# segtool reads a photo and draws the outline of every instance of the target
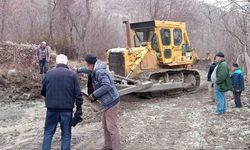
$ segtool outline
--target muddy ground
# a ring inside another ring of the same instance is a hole
[[[119,116],[119,122],[122,146],[123,150],[161,150],[174,149],[178,150],[191,149],[209,149],[213,150],[234,149],[250,149],[250,113],[249,102],[250,94],[249,90],[243,93],[243,99],[244,107],[241,109],[232,108],[233,102],[231,99],[231,94],[228,94],[228,99],[230,102],[230,110],[224,115],[218,116],[214,114],[215,106],[210,102],[205,83],[202,88],[195,94],[183,94],[173,97],[160,97],[147,100],[140,99],[133,96],[126,96],[122,98],[121,109]],[[0,150],[32,150],[41,149],[45,113],[46,109],[42,100],[32,101],[23,101],[21,100],[7,103],[0,101]],[[103,134],[100,119],[100,115],[95,113],[85,103],[84,112],[84,121],[75,127],[72,134],[72,150],[92,150],[102,146],[103,142]],[[53,144],[53,149],[60,149],[60,131],[58,126],[57,132],[54,137]]]

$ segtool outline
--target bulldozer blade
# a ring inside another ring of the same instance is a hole
[[[173,83],[169,82],[171,83],[167,83],[159,84],[161,83],[154,84],[149,88],[143,89],[136,92],[140,93],[149,92],[164,91],[170,90],[181,89],[185,88],[192,87],[192,84],[188,83],[184,83],[180,82]]]
[[[150,88],[153,84],[152,82],[148,81],[147,82],[136,85],[132,85],[128,86],[125,88],[118,91],[120,96],[126,95],[132,93],[143,90],[144,89]]]

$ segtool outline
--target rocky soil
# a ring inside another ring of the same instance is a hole
[[[165,97],[160,97],[147,100],[140,99],[133,96],[128,96],[122,97],[121,108],[119,116],[119,123],[121,134],[122,146],[124,150],[134,150],[132,149],[147,150],[188,149],[216,149],[220,150],[227,149],[250,149],[250,126],[249,92],[249,88],[243,94],[243,99],[244,107],[240,109],[232,108],[234,105],[230,94],[228,94],[229,108],[228,112],[224,115],[218,116],[214,114],[215,106],[208,98],[207,89],[203,88],[194,94],[183,94],[173,98]],[[0,149],[13,150],[40,149],[42,140],[44,120],[46,110],[43,101],[26,101],[20,100],[10,104],[1,102],[0,115]],[[72,144],[72,149],[79,150],[83,149],[92,150],[103,145],[103,136],[100,119],[100,115],[92,112],[89,106],[85,103],[84,112],[84,121],[78,125],[73,129]],[[60,132],[58,124],[58,129],[53,141],[53,149],[60,149]]]

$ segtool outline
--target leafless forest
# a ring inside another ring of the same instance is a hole
[[[103,0],[38,0],[0,0],[0,38],[2,42],[8,40],[20,43],[38,43],[43,40],[47,41],[51,47],[59,52],[67,54],[72,58],[81,58],[83,54],[89,52],[97,54],[101,57],[104,56],[104,51],[109,48],[120,47],[126,46],[125,28],[122,22],[127,19],[131,22],[146,21],[156,19],[164,20],[185,21],[187,24],[189,36],[191,40],[192,47],[196,48],[202,57],[208,51],[212,53],[216,51],[223,51],[228,54],[231,60],[236,60],[239,53],[245,50],[249,51],[250,10],[250,4],[249,0],[214,0],[216,1],[188,0],[111,0],[107,1]]]

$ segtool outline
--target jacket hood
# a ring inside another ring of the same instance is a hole
[[[239,68],[235,70],[234,73],[243,75],[243,73],[241,69]]]
[[[101,60],[97,60],[94,67],[94,71],[101,69],[106,69],[107,67],[107,65],[103,62]]]

